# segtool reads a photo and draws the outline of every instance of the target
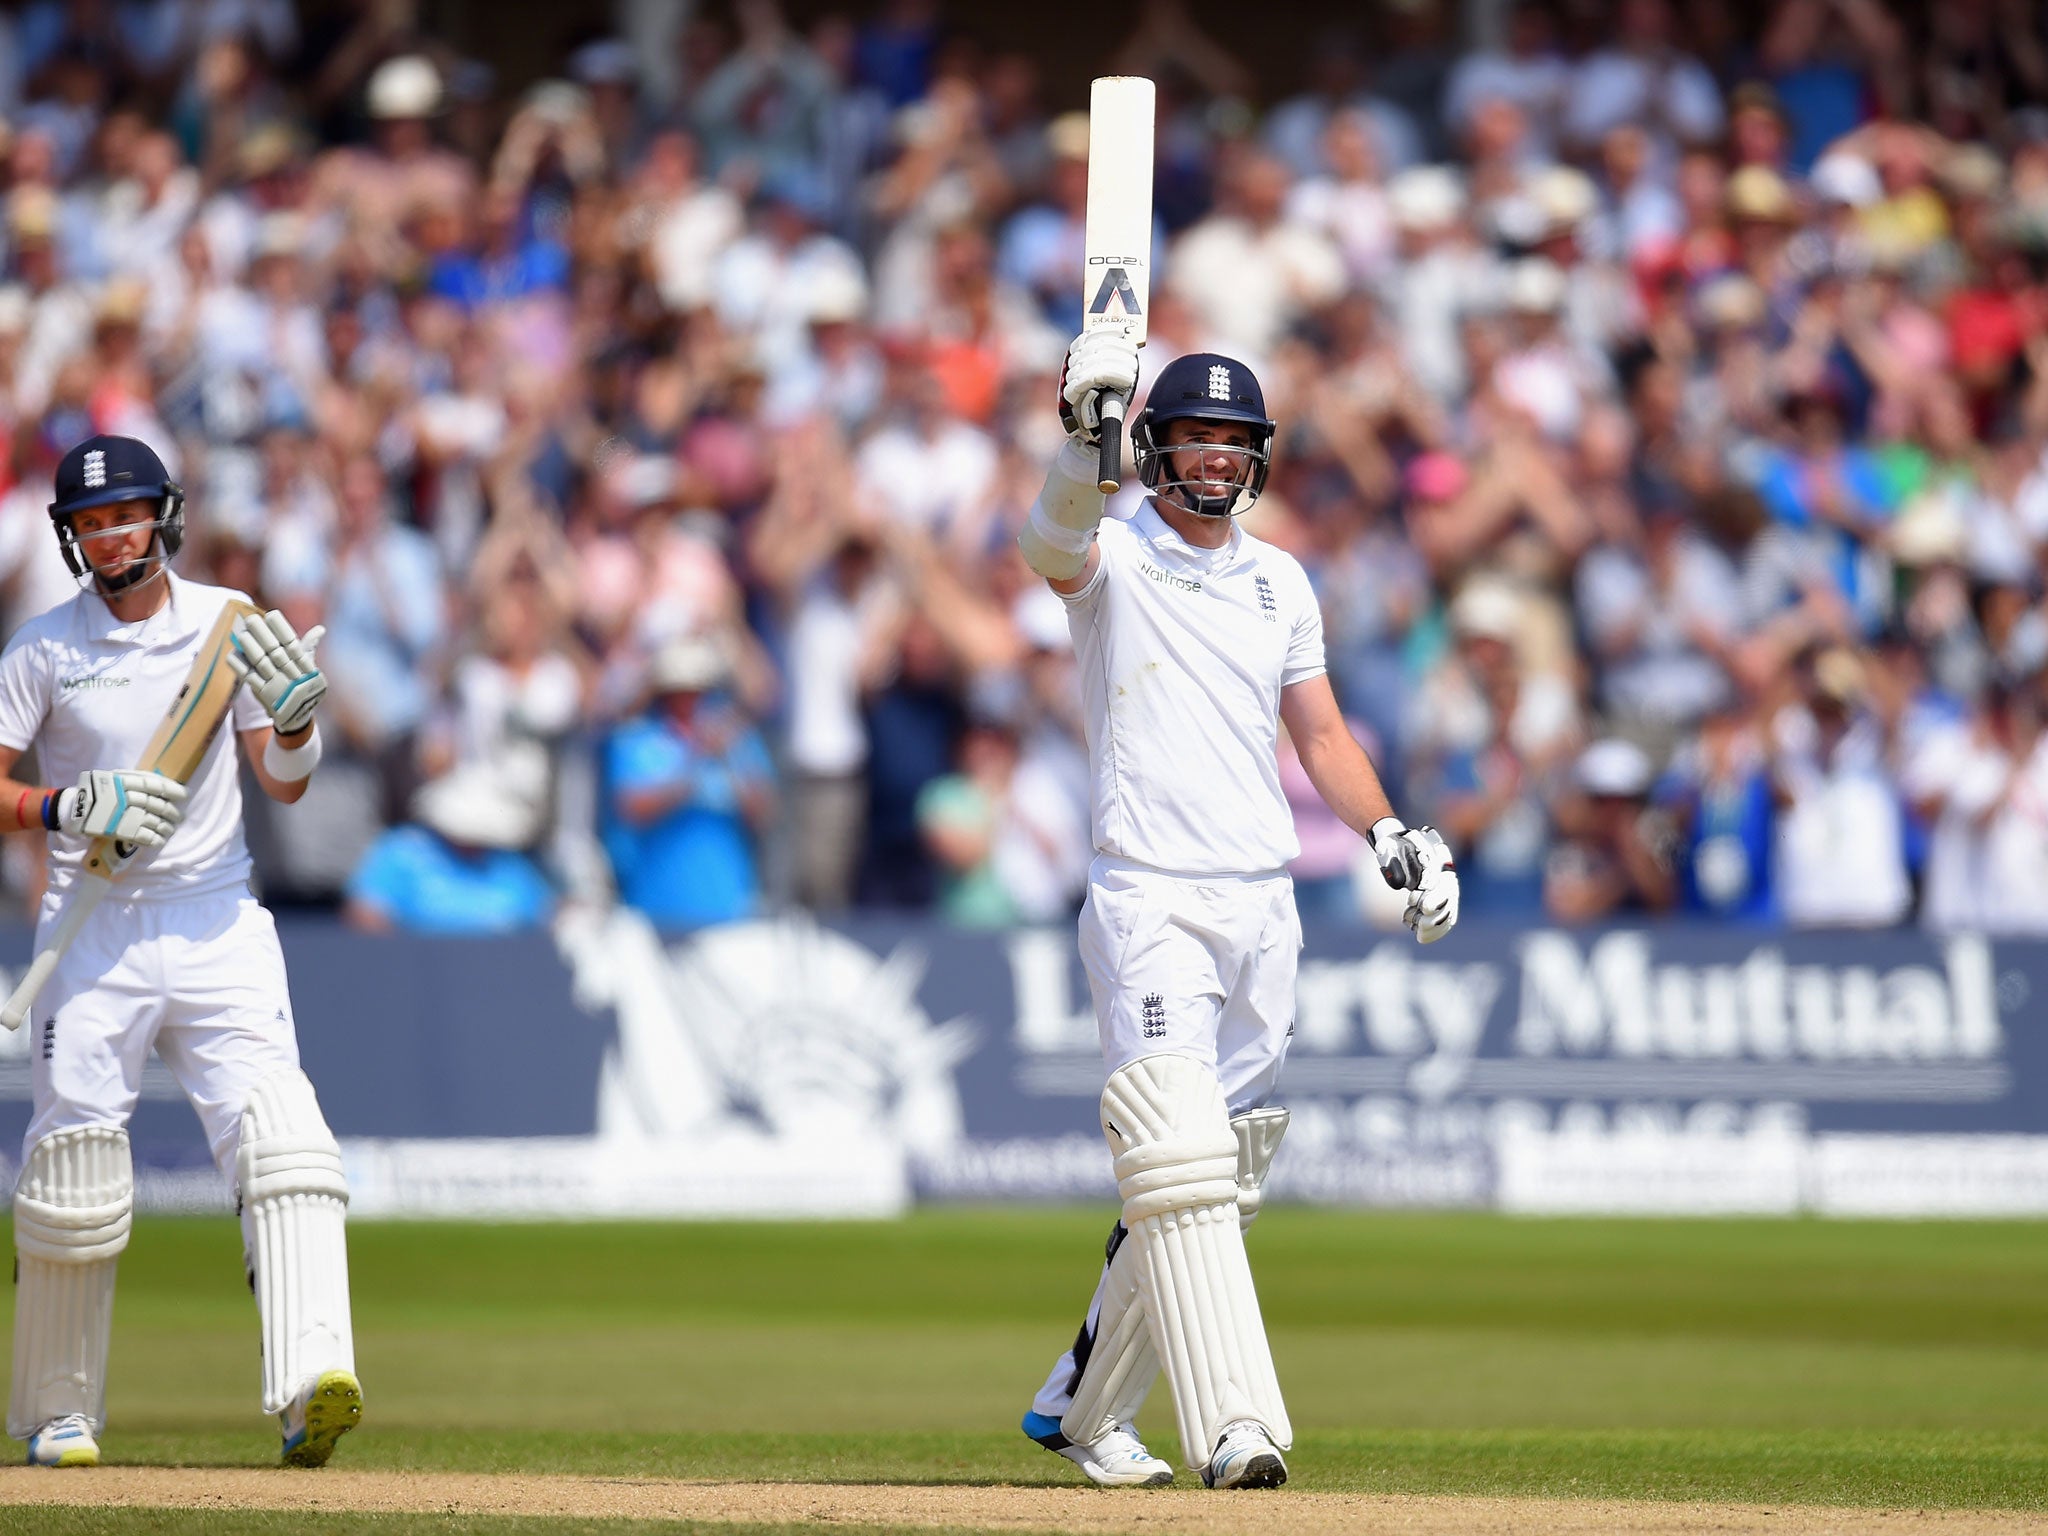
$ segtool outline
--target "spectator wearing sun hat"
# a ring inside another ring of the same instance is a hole
[[[758,733],[720,691],[731,681],[732,669],[724,645],[708,636],[690,635],[673,640],[657,653],[649,671],[650,706],[643,715],[614,729],[603,751],[604,833],[622,900],[664,927],[686,928],[741,918],[756,912],[762,896],[756,841],[773,814],[776,799],[772,763]]]
[[[537,808],[483,763],[461,767],[424,785],[413,799],[413,821],[385,832],[369,850],[348,884],[346,916],[352,926],[369,931],[451,935],[477,935],[510,932],[543,924],[554,910],[554,890],[525,851],[542,830]]]
[[[1795,926],[1863,927],[1894,924],[1907,914],[1911,903],[1900,796],[1887,767],[1885,731],[1871,704],[1868,671],[1854,651],[1840,645],[1820,651],[1801,668],[1803,698],[1781,707],[1770,723],[1773,769],[1780,806],[1773,871],[1786,921]]]
[[[1494,577],[1469,580],[1448,611],[1453,647],[1419,683],[1409,717],[1410,787],[1457,850],[1464,900],[1469,911],[1529,915],[1540,909],[1544,859],[1550,836],[1549,792],[1552,778],[1565,764],[1579,735],[1578,709],[1569,683],[1554,674],[1530,670],[1521,655],[1531,619],[1530,603],[1517,589]]]
[[[1622,914],[1656,913],[1669,909],[1678,899],[1679,885],[1674,866],[1675,836],[1667,815],[1649,804],[1655,769],[1647,753],[1631,741],[1611,736],[1592,743],[1574,764],[1571,793],[1558,798],[1558,819],[1564,835],[1545,860],[1544,904],[1553,920],[1570,923],[1596,922]]]

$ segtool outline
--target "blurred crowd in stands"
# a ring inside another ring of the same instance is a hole
[[[697,9],[667,36],[593,36],[526,91],[414,33],[405,0],[363,0],[307,17],[284,0],[32,0],[0,10],[1,617],[7,630],[73,591],[45,516],[57,456],[93,430],[148,439],[191,493],[185,574],[241,587],[326,635],[328,756],[306,802],[250,831],[272,900],[337,903],[365,926],[504,928],[615,896],[678,928],[782,907],[930,909],[967,924],[1058,919],[1076,907],[1089,861],[1086,772],[1063,608],[1023,567],[1012,542],[1059,440],[1054,381],[1078,316],[1088,122],[1022,57],[976,46],[970,9],[897,0],[793,30],[766,0]],[[1587,921],[1677,911],[1767,923],[2048,929],[2048,14],[2029,0],[1949,0],[1905,16],[1874,0],[1772,0],[1739,26],[1722,4],[1627,0],[1508,4],[1476,41],[1447,0],[1390,0],[1305,45],[1293,87],[1265,93],[1176,0],[1147,0],[1099,67],[1158,80],[1157,269],[1146,377],[1180,351],[1220,349],[1253,365],[1280,426],[1270,488],[1246,526],[1300,556],[1321,593],[1333,683],[1407,819],[1435,821],[1459,850],[1468,919]],[[1311,921],[1385,920],[1373,862],[1285,762],[1303,840],[1296,879]]]

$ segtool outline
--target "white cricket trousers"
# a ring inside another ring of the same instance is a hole
[[[1144,1056],[1164,1054],[1192,1056],[1216,1070],[1231,1115],[1262,1105],[1276,1086],[1292,1030],[1301,935],[1291,877],[1284,872],[1243,876],[1180,876],[1100,855],[1094,862],[1079,927],[1080,949],[1094,1004],[1107,1075]]]
[[[1302,940],[1291,877],[1283,872],[1243,876],[1182,876],[1103,856],[1092,864],[1088,894],[1080,919],[1080,948],[1097,1016],[1107,1074],[1142,1057],[1167,1053],[1192,1057],[1215,1069],[1231,1116],[1262,1106],[1276,1087],[1292,1033],[1297,969]],[[1108,1275],[1107,1262],[1075,1344],[1059,1357],[1033,1402],[1033,1411],[1057,1420],[1065,1414],[1079,1383],[1077,1352],[1084,1361],[1095,1334]],[[1112,1256],[1122,1235],[1119,1221],[1108,1250]]]
[[[23,1152],[52,1133],[94,1125],[126,1124],[139,1098],[143,1068],[153,1046],[201,1119],[217,1168],[233,1183],[242,1111],[255,1084],[279,1070],[297,1068],[299,1058],[284,962],[272,917],[244,887],[179,898],[124,901],[118,888],[91,915],[39,997],[30,1023],[33,1107]],[[38,922],[38,945],[47,937],[60,904],[49,898]]]

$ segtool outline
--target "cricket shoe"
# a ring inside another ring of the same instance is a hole
[[[1097,1486],[1165,1486],[1173,1481],[1173,1468],[1150,1453],[1130,1425],[1119,1425],[1090,1445],[1076,1444],[1062,1433],[1059,1420],[1033,1411],[1026,1414],[1022,1422],[1023,1431],[1031,1440],[1075,1463]]]
[[[316,1469],[327,1464],[339,1439],[359,1424],[362,1408],[362,1390],[356,1377],[347,1370],[335,1369],[324,1372],[297,1396],[280,1417],[283,1431],[282,1464]]]
[[[1287,1468],[1279,1450],[1264,1427],[1255,1421],[1239,1420],[1225,1427],[1209,1463],[1202,1471],[1203,1484],[1212,1488],[1276,1488],[1287,1482]]]
[[[100,1462],[100,1452],[87,1417],[73,1414],[52,1420],[33,1433],[27,1442],[27,1463],[32,1466],[55,1467],[97,1466]]]

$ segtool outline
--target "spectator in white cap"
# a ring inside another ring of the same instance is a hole
[[[1597,371],[1605,365],[1573,344],[1562,326],[1568,284],[1564,273],[1551,261],[1541,256],[1521,258],[1507,269],[1505,295],[1510,317],[1510,349],[1496,366],[1492,382],[1502,398],[1522,413],[1550,440],[1561,443],[1575,439],[1590,398],[1602,392],[1607,380]]]
[[[1473,243],[1467,221],[1467,197],[1462,179],[1448,167],[1430,166],[1403,172],[1388,184],[1388,201],[1398,243],[1399,259],[1389,277],[1385,295],[1388,310],[1400,328],[1405,356],[1419,383],[1446,404],[1459,400],[1467,386],[1459,331],[1460,317],[1487,294],[1494,275],[1492,258]]]
[[[722,692],[733,677],[726,645],[707,635],[674,639],[657,653],[649,672],[650,708],[612,732],[603,749],[604,835],[622,900],[665,928],[688,928],[751,916],[761,904],[761,883],[756,842],[776,812],[773,766],[758,733]]]
[[[546,923],[556,899],[544,875],[524,851],[541,832],[541,817],[532,801],[508,787],[488,765],[473,763],[425,784],[414,798],[412,823],[390,829],[374,843],[349,882],[345,917],[352,926],[367,931],[473,935],[510,932]]]
[[[1464,900],[1472,911],[1529,917],[1540,909],[1543,865],[1551,825],[1546,802],[1551,778],[1579,740],[1577,707],[1569,684],[1552,673],[1529,670],[1521,656],[1530,625],[1530,605],[1521,593],[1494,577],[1468,581],[1448,612],[1455,649],[1425,678],[1417,691],[1410,722],[1411,786],[1456,848]]]
[[[1663,912],[1675,904],[1680,890],[1675,868],[1676,836],[1668,818],[1648,805],[1655,770],[1646,752],[1632,742],[1612,736],[1592,743],[1579,758],[1572,777],[1576,794],[1559,798],[1557,813],[1564,839],[1551,849],[1544,871],[1544,905],[1552,919],[1567,923],[1590,923],[1618,915]]]
[[[396,263],[405,253],[401,227],[419,210],[435,207],[466,207],[474,195],[477,175],[465,159],[436,145],[433,125],[445,102],[440,70],[424,55],[408,54],[385,60],[368,79],[363,103],[373,126],[373,145],[367,149],[343,148],[330,151],[316,164],[310,199],[312,210],[335,212],[388,263]]]
[[[1771,720],[1770,733],[1780,811],[1774,872],[1785,920],[1796,927],[1871,927],[1892,925],[1907,915],[1912,899],[1905,856],[1903,810],[1898,790],[1888,772],[1884,726],[1871,708],[1867,668],[1854,651],[1838,646],[1821,651],[1801,668],[1804,699],[1783,706]]]
[[[865,283],[861,258],[846,242],[822,230],[829,210],[823,178],[799,165],[775,171],[760,183],[748,230],[723,250],[712,271],[711,301],[721,323],[732,332],[758,337],[759,356],[772,372],[799,358],[806,345],[806,313],[798,298],[832,272]]]
[[[815,417],[828,421],[849,435],[855,435],[870,422],[881,405],[885,368],[866,323],[868,288],[858,273],[830,265],[809,275],[798,296],[808,328],[807,345],[771,374],[764,410],[770,422],[788,426]]]

